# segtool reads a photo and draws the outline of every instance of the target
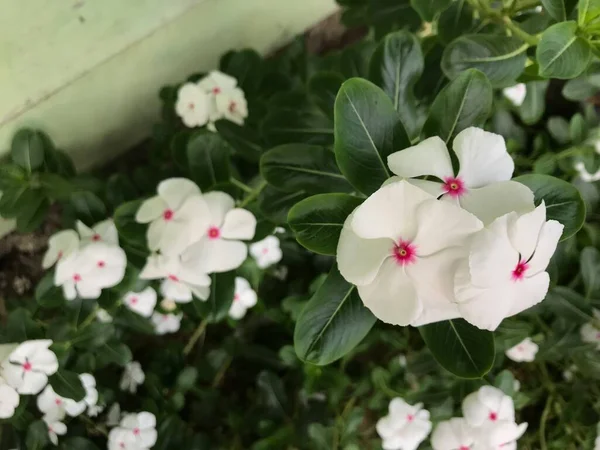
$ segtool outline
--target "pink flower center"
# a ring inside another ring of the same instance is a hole
[[[168,274],[168,278],[172,281],[177,282],[179,282],[179,278],[176,276],[171,274],[169,276]]]
[[[58,407],[59,406],[62,404],[62,400],[57,398],[56,400],[55,398],[55,403]]]
[[[63,251],[59,251],[57,257],[57,259],[61,259],[63,256]]]
[[[465,194],[467,190],[464,184],[464,181],[459,177],[445,177],[444,182],[442,189],[444,193],[456,198],[460,197]]]
[[[410,414],[407,415],[407,420],[408,422],[412,422],[414,419],[414,415]]]
[[[494,412],[490,412],[489,417],[490,420],[492,421],[496,421],[498,417],[497,415],[498,414]]]
[[[262,254],[265,255],[269,252],[269,249],[267,248],[263,248],[261,251]]]
[[[48,426],[48,429],[49,433],[53,433],[54,431],[52,427],[50,426]]]
[[[214,227],[210,227],[208,231],[208,235],[209,239],[213,240],[214,239],[218,239],[220,236],[220,229],[217,227],[216,227],[212,226]]]
[[[124,442],[120,442],[119,447],[124,449],[125,448],[125,444]]]
[[[467,446],[462,446],[457,450],[469,450],[471,449]]]
[[[136,297],[131,297],[130,302],[133,305],[137,304],[138,300],[138,298]]]
[[[522,345],[519,345],[517,348],[517,350],[521,352],[525,350],[524,349]]]
[[[101,260],[102,261],[98,261],[97,265],[100,269],[101,268],[105,267],[105,262]]]
[[[398,264],[404,266],[416,262],[416,246],[411,243],[411,242],[400,239],[398,243],[394,245],[392,252],[395,259]]]
[[[218,87],[214,87],[212,91],[215,95],[220,93],[221,91],[222,90]]]
[[[512,279],[514,282],[522,280],[528,268],[528,264],[524,261],[520,261],[512,272]]]
[[[240,297],[239,294],[236,293],[234,296],[234,301],[238,301]]]
[[[174,214],[173,210],[169,209],[168,209],[163,212],[163,216],[164,220],[168,221],[172,219]]]
[[[195,104],[191,102],[188,105],[189,110],[194,110],[195,108]]]
[[[82,280],[81,275],[77,273],[73,275],[73,278],[74,282],[78,282]]]
[[[95,241],[99,241],[101,240],[101,236],[99,234],[95,234],[92,236],[92,240]]]
[[[32,364],[28,361],[26,361],[23,365],[23,370],[27,372],[32,370]]]
[[[229,112],[234,113],[236,109],[237,105],[236,102],[231,101],[229,105]]]
[[[137,436],[140,434],[140,429],[138,428],[134,428],[133,430],[133,434]]]

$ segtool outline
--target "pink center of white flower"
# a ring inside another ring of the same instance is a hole
[[[48,426],[48,429],[49,433],[53,433],[54,431],[52,427],[53,426]]]
[[[414,415],[410,414],[407,415],[407,420],[409,423],[413,421],[414,419]]]
[[[462,446],[457,450],[470,450],[470,447],[468,446]]]
[[[269,252],[269,249],[265,247],[265,249],[264,247],[261,251],[261,252],[264,256],[265,255]]]
[[[214,87],[212,91],[215,95],[220,93],[221,91],[222,90],[218,87]]]
[[[82,280],[81,275],[77,273],[76,272],[73,276],[73,278],[74,282],[78,282]]]
[[[27,372],[32,370],[32,364],[28,361],[26,361],[23,365],[23,370]]]
[[[234,113],[236,109],[237,105],[236,102],[232,101],[229,105],[229,112]]]
[[[57,259],[61,259],[63,256],[63,251],[59,251],[57,257]]]
[[[234,296],[234,300],[233,298],[234,301],[239,301],[240,297],[240,295],[236,293]]]
[[[120,448],[124,448],[123,449],[125,448],[125,444],[124,442],[120,442],[119,444]]]
[[[138,300],[138,298],[136,297],[131,297],[130,302],[133,305],[137,304]]]
[[[194,110],[195,108],[195,104],[191,102],[188,105],[189,110]]]
[[[101,236],[99,234],[95,234],[92,236],[92,240],[95,241],[99,241],[101,240]]]
[[[512,279],[514,282],[522,280],[528,268],[528,264],[524,261],[520,261],[512,272]]]
[[[494,412],[490,412],[489,417],[490,420],[492,421],[496,421],[498,417],[497,415],[498,414]]]
[[[442,189],[444,193],[449,195],[452,197],[458,198],[465,194],[467,190],[464,184],[464,181],[459,177],[445,177],[444,182]]]
[[[525,351],[524,350],[524,347],[522,345],[518,345],[520,346],[517,346],[517,350],[521,352]]]
[[[210,240],[218,239],[220,236],[220,229],[217,227],[213,227],[210,227],[208,231],[208,236]]]
[[[417,255],[416,254],[416,246],[410,242],[400,239],[398,243],[394,245],[392,253],[397,263],[402,266],[414,263],[416,262]]]
[[[168,279],[175,282],[179,282],[179,278],[175,275],[170,274],[169,276],[168,274]]]
[[[163,219],[167,221],[172,220],[174,214],[173,210],[169,209],[166,209],[163,213]]]
[[[56,400],[55,398],[55,403],[58,407],[59,406],[62,404],[62,400],[57,398]]]
[[[100,268],[104,268],[105,266],[105,262],[101,260],[102,261],[98,261],[97,266]]]
[[[134,428],[133,430],[133,434],[136,436],[138,436],[140,433],[140,429],[138,428]]]

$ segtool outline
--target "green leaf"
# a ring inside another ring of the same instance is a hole
[[[533,191],[536,206],[543,200],[546,206],[546,220],[556,220],[565,226],[564,228],[561,240],[567,239],[576,233],[583,225],[585,218],[585,204],[577,188],[570,183],[548,175],[534,174],[518,176],[514,180],[524,184]]]
[[[308,195],[305,191],[292,192],[292,193],[279,190],[274,187],[267,185],[260,194],[258,201],[258,205],[260,210],[265,217],[276,224],[285,224],[290,210],[296,203],[308,196]]]
[[[78,188],[61,176],[53,173],[40,173],[38,178],[43,190],[48,197],[54,200],[68,200],[73,192]]]
[[[258,374],[257,383],[261,403],[267,408],[272,415],[279,416],[285,416],[288,404],[288,400],[282,381],[274,373],[267,371],[263,371]]]
[[[558,22],[562,22],[566,21],[575,4],[576,4],[576,0],[542,0],[542,3],[548,14]]]
[[[11,157],[13,162],[23,168],[30,173],[41,167],[44,162],[44,137],[41,132],[29,129],[21,129],[14,135],[11,146]]]
[[[459,0],[452,3],[449,8],[443,11],[440,15],[437,22],[437,31],[439,38],[442,43],[450,43],[455,39],[462,35],[471,31],[475,22],[472,8],[466,0]]]
[[[33,320],[29,311],[21,307],[18,307],[9,313],[5,328],[1,329],[3,335],[4,335],[8,342],[22,342],[27,340],[40,339],[43,331],[40,324]]]
[[[299,202],[291,208],[288,217],[288,223],[294,232],[298,242],[308,249],[316,253],[335,256],[340,234],[344,223],[349,214],[361,203],[362,199],[346,194],[321,194],[310,197]]]
[[[570,139],[573,144],[580,144],[586,139],[588,132],[587,125],[583,116],[581,113],[576,113],[578,114],[573,115],[569,124],[569,131]]]
[[[44,163],[46,171],[65,177],[70,178],[76,176],[76,170],[73,162],[69,155],[62,151],[54,149],[53,147],[46,145],[45,148],[45,156]]]
[[[496,376],[494,380],[494,386],[503,391],[505,395],[513,396],[515,393],[515,378],[512,373],[508,370],[504,370]]]
[[[43,420],[37,420],[29,425],[26,436],[25,441],[25,445],[28,450],[42,450],[46,445],[50,443],[48,433],[48,428],[46,424]]]
[[[16,217],[17,221],[16,227],[19,232],[26,233],[33,231],[40,227],[47,215],[50,205],[48,200],[39,189],[27,189],[19,198],[18,204],[15,206],[19,207]]]
[[[86,394],[85,389],[78,374],[73,372],[62,369],[60,369],[54,374],[49,377],[49,383],[57,394],[65,398],[74,400],[76,402],[82,401]]]
[[[495,351],[494,336],[492,332],[479,329],[462,319],[453,319],[447,321],[439,322],[419,327],[422,338],[440,365],[453,374],[461,378],[473,379],[482,377],[490,371],[493,365],[495,357]]]
[[[234,152],[249,161],[254,162],[258,161],[263,150],[262,143],[259,135],[254,129],[247,126],[241,126],[224,119],[215,122],[215,127],[222,138],[230,145]]]
[[[423,72],[424,60],[419,41],[414,35],[405,31],[399,31],[388,35],[378,46],[372,57],[370,65],[370,80],[381,87],[392,101],[411,140],[418,137],[423,120],[421,112],[417,107],[418,103],[413,92],[414,86]]]
[[[220,273],[214,273],[210,275],[212,280],[210,288],[210,294],[207,300],[204,301],[194,298],[193,305],[197,313],[211,323],[215,323],[224,320],[227,316],[233,300],[235,287],[235,271]]]
[[[491,113],[493,94],[491,85],[484,74],[474,69],[469,69],[462,73],[448,84],[435,99],[431,107],[429,115],[424,125],[423,130],[424,137],[438,136],[448,144],[460,131],[472,126],[482,127],[488,117]]]
[[[306,305],[296,324],[294,335],[294,347],[299,358],[306,362],[318,365],[326,365],[344,356],[360,343],[376,322],[375,316],[364,306],[355,286],[347,282],[340,274],[338,269],[335,265],[324,282]]]
[[[526,52],[528,45],[518,38],[498,35],[486,35],[480,34],[459,37],[446,47],[442,61],[442,69],[449,78],[453,79],[467,69],[476,69],[484,73],[494,87],[505,87],[511,85],[524,70],[527,57]]]
[[[179,374],[177,378],[176,383],[177,388],[181,391],[186,392],[193,388],[198,378],[198,370],[194,367],[188,366],[183,369]]]
[[[70,203],[74,209],[77,218],[89,226],[91,226],[107,218],[107,211],[105,206],[98,196],[91,192],[87,191],[79,191],[71,194]]]
[[[334,131],[331,119],[314,106],[312,107],[300,107],[294,110],[282,109],[275,109],[271,110],[264,119],[262,128],[264,137],[270,146],[274,146],[294,142],[327,146],[332,144]]]
[[[343,84],[336,99],[335,108],[335,153],[338,166],[349,182],[362,193],[368,195],[377,190],[390,175],[387,165],[387,156],[410,145],[409,139],[393,104],[385,93],[375,85],[363,79],[353,78]]]
[[[562,92],[563,96],[569,100],[574,101],[583,101],[590,97],[594,96],[600,89],[589,81],[587,76],[581,76],[576,78],[567,81],[563,87]]]
[[[585,247],[582,251],[580,257],[580,269],[585,289],[585,298],[596,297],[600,294],[600,253],[595,247]]]
[[[101,347],[107,343],[115,334],[115,327],[110,323],[104,323],[96,321],[79,331],[71,341],[73,346],[86,349],[93,349]]]
[[[578,22],[579,26],[583,27],[600,16],[600,0],[579,0],[578,5]]]
[[[523,103],[520,107],[519,111],[522,121],[526,124],[531,125],[536,123],[543,117],[546,102],[545,101],[546,92],[549,82],[547,81],[538,81],[536,82],[529,82],[526,86],[526,96]]]
[[[56,287],[54,283],[54,272],[50,271],[39,281],[35,291],[35,299],[39,305],[45,308],[55,308],[64,304],[64,298],[62,290],[60,287]]]
[[[143,200],[137,200],[120,205],[115,211],[113,217],[120,238],[142,251],[147,252],[146,233],[146,226],[135,221],[136,214]]]
[[[593,320],[592,309],[591,305],[587,302],[585,298],[576,292],[564,286],[557,286],[550,289],[542,305],[546,307],[557,316],[574,324],[582,324]]]
[[[338,169],[334,153],[325,148],[306,144],[286,144],[274,148],[266,152],[262,157],[260,163],[260,171],[265,180],[278,189],[291,192],[302,190],[315,193],[328,192],[347,192],[353,190]]]
[[[560,144],[565,144],[570,142],[570,127],[569,123],[563,117],[557,116],[553,116],[548,119],[547,125],[547,129],[552,137]]]
[[[413,9],[417,11],[423,20],[427,22],[431,22],[437,15],[445,9],[451,4],[452,0],[411,0],[410,2]]]
[[[569,21],[556,24],[547,29],[543,34],[536,50],[536,57],[539,64],[539,71],[540,75],[549,78],[567,79],[574,78],[580,75],[587,67],[591,58],[591,48],[589,43],[583,38],[577,35],[577,23],[573,21]]]
[[[132,354],[130,349],[125,344],[114,341],[107,343],[98,349],[97,355],[98,366],[103,367],[109,364],[115,364],[120,366],[124,366],[132,360]]]
[[[335,99],[341,86],[344,81],[344,77],[340,74],[335,72],[318,72],[309,79],[308,86],[308,90],[314,103],[323,111],[323,113],[333,120],[334,116],[334,109]]]
[[[64,450],[99,450],[99,448],[91,441],[85,438],[81,437],[71,437],[61,442],[59,449]]]
[[[117,173],[109,177],[106,186],[106,198],[108,202],[113,208],[117,208],[121,205],[129,201],[135,200],[137,196],[137,189],[130,179],[130,177]]]
[[[218,183],[228,181],[230,177],[229,156],[229,145],[217,134],[209,132],[202,132],[194,135],[188,142],[186,152],[191,178],[202,190],[206,190]]]
[[[220,67],[222,71],[236,78],[238,84],[247,95],[255,94],[259,87],[263,76],[263,69],[264,65],[261,56],[255,50],[249,49],[245,49],[231,53]]]

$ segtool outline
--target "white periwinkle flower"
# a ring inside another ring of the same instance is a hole
[[[51,236],[48,241],[48,249],[43,257],[42,266],[44,269],[48,269],[60,260],[67,257],[79,249],[79,237],[74,230],[63,230]]]
[[[113,220],[111,218],[98,223],[91,228],[80,221],[77,222],[76,227],[81,239],[81,244],[84,245],[94,242],[103,242],[110,245],[117,246],[119,245],[118,232]]]
[[[384,450],[416,450],[420,444],[430,433],[432,426],[427,410],[422,409],[423,404],[418,404],[413,406],[408,404],[401,398],[395,398],[390,401],[388,415],[382,418],[377,422],[376,427],[377,432],[383,441],[382,445]]]
[[[216,108],[220,116],[239,125],[243,125],[245,119],[248,115],[248,105],[243,91],[239,88],[235,88],[229,91],[225,91],[221,94],[215,96]]]
[[[256,262],[259,268],[264,269],[281,261],[282,257],[282,252],[279,239],[275,236],[271,235],[260,241],[254,243],[250,245],[250,253]]]
[[[37,405],[39,410],[47,417],[53,417],[62,420],[66,414],[72,417],[80,416],[87,408],[95,406],[98,400],[98,392],[96,388],[96,383],[95,378],[90,374],[86,373],[79,376],[85,391],[85,397],[81,400],[77,402],[72,399],[65,398],[57,394],[51,386],[47,385],[43,392],[37,398]]]
[[[454,292],[460,313],[468,322],[482,329],[495,330],[504,318],[517,314],[535,305],[543,300],[549,287],[549,275],[545,271],[555,250],[563,230],[563,225],[554,220],[546,221],[546,209],[543,201],[534,211],[521,215],[513,212],[498,218],[490,225],[476,234],[471,241],[469,257],[460,263],[456,271]]]
[[[388,164],[392,172],[401,177],[410,178],[410,182],[416,185],[437,197],[460,204],[461,207],[474,214],[486,224],[504,214],[514,211],[521,213],[531,211],[534,207],[532,191],[523,184],[510,180],[514,170],[514,163],[507,151],[503,137],[472,126],[460,132],[453,141],[453,148],[459,163],[459,171],[455,175],[449,152],[443,140],[438,137],[431,137],[412,147],[391,154],[388,158]],[[425,175],[436,177],[440,182],[413,178]]]
[[[516,362],[530,362],[534,361],[536,355],[540,347],[528,337],[516,345],[506,351],[506,356],[512,360]]]
[[[337,250],[337,261],[341,275],[348,281],[356,285],[363,303],[381,320],[387,323],[399,325],[419,325],[459,317],[454,299],[452,275],[457,259],[464,256],[463,246],[471,235],[482,227],[482,222],[470,213],[449,202],[440,201],[428,193],[406,181],[402,180],[385,185],[373,194],[346,219],[340,237]]]
[[[594,182],[600,180],[600,168],[597,172],[593,173],[588,172],[585,165],[582,161],[578,161],[574,163],[574,168],[577,172],[582,181],[587,182]]]
[[[126,414],[122,419],[118,427],[110,431],[109,438],[109,450],[119,450],[123,449],[130,450],[142,450],[149,449],[155,444],[157,439],[156,420],[154,414],[147,412],[141,412],[136,414]]]
[[[48,376],[54,374],[58,369],[58,363],[56,355],[49,348],[52,344],[52,340],[33,340],[22,343],[10,354],[6,360],[2,362],[0,375],[5,379],[6,383],[15,389],[18,393],[36,395],[45,387],[48,381]]]
[[[148,287],[140,292],[128,292],[124,297],[123,302],[132,311],[144,317],[149,318],[153,312],[157,302],[157,293],[152,287]]]
[[[175,108],[177,114],[182,120],[185,125],[190,128],[204,126],[209,120],[211,101],[206,92],[195,83],[186,83],[178,90],[178,96]]]
[[[515,422],[515,415],[514,404],[512,398],[504,394],[500,389],[490,386],[482,386],[479,390],[468,395],[463,401],[462,407],[463,415],[467,422],[473,427],[479,427],[504,421]]]
[[[248,309],[256,305],[257,301],[257,294],[251,287],[249,282],[245,279],[241,277],[235,277],[235,291],[233,301],[229,310],[229,316],[234,319],[238,320],[244,317]]]
[[[223,118],[243,126],[244,120],[248,115],[248,108],[244,93],[237,85],[236,79],[224,73],[214,70],[198,82],[198,86],[208,94],[210,99],[209,128],[214,131],[214,122]]]
[[[66,434],[67,428],[65,424],[61,422],[58,418],[51,416],[44,416],[43,419],[47,426],[48,430],[48,435],[50,440],[53,445],[58,445],[58,436],[62,436]]]
[[[597,345],[595,349],[600,350],[600,329],[594,323],[590,322],[583,325],[580,330],[580,334],[582,341],[588,343]],[[593,313],[596,321],[600,321],[600,311],[594,308]]]
[[[440,422],[432,433],[431,442],[433,450],[471,450],[476,443],[478,435],[476,430],[468,424],[466,420],[462,418],[453,418],[449,420]]]
[[[510,421],[505,421],[486,427],[481,431],[477,449],[488,450],[517,450],[517,441],[525,432],[528,426],[528,423],[517,424]]]
[[[503,89],[503,94],[513,105],[518,107],[522,105],[525,99],[527,93],[527,89],[525,83],[520,83],[513,86],[509,87]]]
[[[7,419],[13,416],[16,408],[17,408],[20,402],[20,397],[14,388],[9,385],[0,377],[0,419]]]
[[[143,384],[145,380],[145,374],[142,368],[140,363],[136,361],[132,361],[125,366],[123,374],[120,383],[120,389],[124,391],[128,391],[133,394],[135,394],[139,385]]]
[[[182,314],[163,314],[155,311],[152,315],[151,320],[154,326],[156,334],[161,335],[178,332],[181,326]]]

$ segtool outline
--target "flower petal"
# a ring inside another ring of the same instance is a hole
[[[528,263],[529,269],[529,273],[536,274],[546,269],[555,251],[563,231],[564,226],[555,220],[550,220],[542,226],[534,253]]]
[[[221,231],[221,236],[226,239],[249,240],[254,238],[257,221],[255,217],[251,212],[244,209],[236,208],[229,211],[225,216]]]
[[[543,200],[540,205],[532,211],[517,217],[513,217],[508,223],[508,235],[513,247],[518,251],[521,256],[521,260],[529,260],[536,248],[541,230],[546,220],[546,212]]]
[[[542,272],[530,277],[525,277],[521,280],[515,281],[511,295],[508,302],[511,306],[509,313],[506,317],[510,317],[530,308],[544,300],[549,288],[550,279],[548,272]]]
[[[163,181],[159,184],[157,190],[159,195],[171,210],[177,211],[182,205],[185,200],[189,197],[196,194],[200,194],[200,190],[196,184],[190,180],[185,178],[171,178]]]
[[[161,284],[161,292],[164,296],[173,300],[177,302],[186,303],[192,301],[192,293],[189,287],[185,283],[174,281],[169,279],[165,279]]]
[[[51,236],[48,241],[48,249],[44,256],[42,263],[42,268],[47,269],[57,262],[59,260],[67,257],[77,250],[79,243],[79,237],[74,230],[63,230]]]
[[[245,305],[244,305],[239,301],[234,300],[230,307],[228,314],[232,319],[237,320],[238,320],[244,317],[246,313],[247,309]]]
[[[226,214],[234,208],[235,202],[231,196],[223,192],[214,191],[206,194],[203,197],[207,205],[211,219],[210,220],[210,226],[221,227],[224,223]]]
[[[203,240],[191,246],[186,253],[195,253],[195,258],[200,261],[200,266],[204,269],[205,273],[216,273],[225,272],[236,269],[243,263],[247,256],[248,250],[247,246],[242,241],[231,241],[224,239],[203,239]]]
[[[447,147],[443,140],[436,136],[424,140],[416,145],[394,153],[388,156],[388,165],[391,171],[397,175],[407,178],[411,178],[426,175],[433,175],[442,181],[447,177],[454,177],[453,167]]]
[[[168,207],[167,203],[159,196],[154,197],[150,198],[142,203],[136,213],[135,221],[139,223],[148,223],[162,216],[164,212]]]

